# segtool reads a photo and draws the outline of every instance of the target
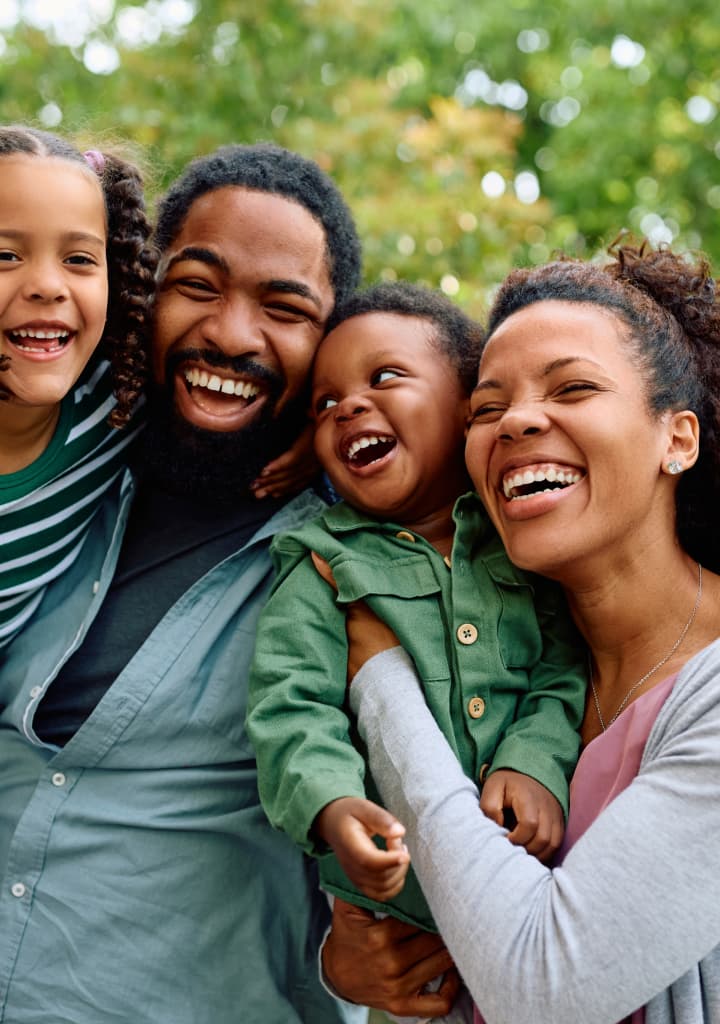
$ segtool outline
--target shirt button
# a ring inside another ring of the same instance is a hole
[[[413,534],[405,530],[401,530],[395,534],[397,539],[406,540],[415,543],[416,539]]]
[[[452,565],[451,560],[449,556],[444,556],[444,562],[448,568],[448,569],[452,569]]]
[[[26,886],[20,882],[15,882],[11,887],[11,892],[13,896],[17,898],[21,898],[25,895],[26,891]]]
[[[464,645],[470,645],[476,642],[478,637],[478,633],[477,629],[473,624],[467,623],[462,623],[457,629],[456,634],[460,643]]]
[[[98,593],[100,586],[100,582],[101,581],[98,580],[94,581],[92,587],[92,592],[94,596]]]
[[[43,689],[39,686],[34,686],[30,691],[30,695],[33,699],[39,696]]]
[[[474,719],[478,719],[482,717],[485,711],[486,705],[484,699],[481,697],[477,696],[471,698],[468,703],[468,711],[470,716]]]
[[[57,772],[52,775],[51,781],[53,785],[57,787],[63,786],[66,782],[66,775],[62,772]]]

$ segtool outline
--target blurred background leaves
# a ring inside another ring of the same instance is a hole
[[[473,312],[481,313],[493,288],[513,264],[543,262],[558,250],[586,256],[596,252],[625,228],[653,240],[706,251],[716,264],[720,257],[720,23],[713,0],[690,0],[679,6],[663,0],[603,0],[591,6],[583,0],[494,0],[469,4],[464,0],[194,0],[0,0],[0,116],[78,135],[82,144],[111,136],[138,144],[149,173],[152,199],[189,159],[227,142],[272,139],[318,160],[337,180],[356,215],[365,246],[366,279],[406,277],[440,287]]]

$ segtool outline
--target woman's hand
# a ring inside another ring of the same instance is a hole
[[[362,666],[375,655],[391,648],[399,646],[399,642],[395,633],[372,612],[363,601],[346,604],[346,628],[348,643],[348,662],[347,679],[349,685]],[[319,574],[333,589],[338,590],[328,563],[313,551],[312,560]]]
[[[352,1002],[384,1010],[399,1016],[441,1017],[449,1012],[455,1000],[460,984],[453,962],[439,935],[420,930],[391,917],[376,921],[372,913],[336,898],[334,903],[332,928],[322,952],[323,969],[327,979],[338,994]],[[444,977],[437,992],[425,992],[425,986],[440,975]]]

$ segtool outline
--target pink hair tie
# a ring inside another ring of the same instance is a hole
[[[86,161],[96,174],[100,178],[105,170],[105,157],[99,150],[87,150],[83,155]]]

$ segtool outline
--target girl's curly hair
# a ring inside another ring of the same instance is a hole
[[[106,250],[109,285],[109,298],[106,324],[98,349],[110,361],[114,391],[117,403],[110,414],[109,422],[119,428],[127,423],[147,380],[151,306],[155,287],[156,254],[150,243],[151,225],[146,215],[141,174],[134,165],[115,155],[92,151],[84,155],[66,140],[47,132],[21,125],[0,126],[0,157],[21,153],[41,157],[60,158],[80,165],[97,176],[104,196],[107,220],[107,241]],[[6,359],[0,369],[8,364]]]
[[[503,281],[489,315],[489,334],[515,312],[538,301],[555,300],[597,305],[614,314],[624,328],[623,338],[644,379],[648,405],[653,414],[686,409],[693,411],[699,419],[701,440],[700,456],[694,466],[683,474],[676,492],[677,528],[680,543],[690,555],[715,571],[720,571],[720,540],[715,521],[720,499],[720,303],[709,265],[705,257],[675,254],[667,246],[654,251],[649,245],[624,242],[610,246],[610,262],[604,265],[568,259],[559,260],[540,267],[515,270]]]

